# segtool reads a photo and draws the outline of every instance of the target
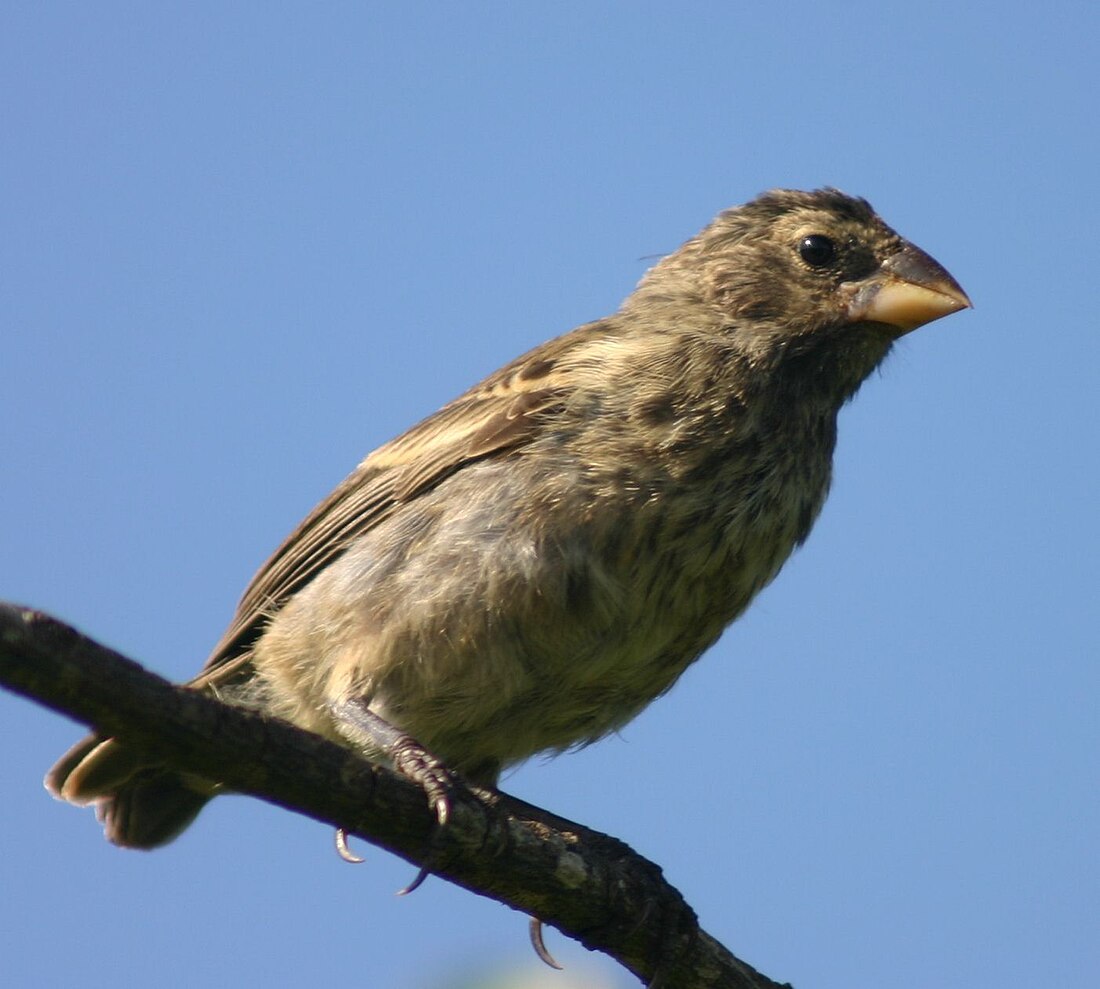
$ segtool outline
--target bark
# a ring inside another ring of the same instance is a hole
[[[55,619],[27,608],[0,603],[0,685],[95,729],[142,748],[157,759],[353,834],[467,889],[538,918],[591,949],[605,952],[649,985],[667,989],[781,989],[699,928],[694,912],[656,866],[619,841],[499,792],[472,788],[456,794],[449,824],[439,828],[421,790],[393,772],[365,761],[350,750],[288,724],[221,703],[211,696],[174,685]]]

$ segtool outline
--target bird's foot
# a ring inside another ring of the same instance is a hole
[[[421,787],[424,791],[440,825],[445,826],[450,818],[453,792],[461,785],[458,776],[441,761],[410,736],[402,734],[394,742],[390,755],[395,771]]]
[[[450,817],[453,793],[461,786],[458,776],[419,742],[370,709],[368,700],[352,698],[332,703],[330,712],[344,735],[370,752],[377,752],[388,758],[396,772],[415,783],[424,791],[440,825],[445,825]]]

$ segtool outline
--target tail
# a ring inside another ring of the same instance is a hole
[[[117,740],[92,735],[80,741],[61,758],[48,773],[43,783],[54,797],[81,806],[94,803],[108,840],[122,847],[151,849],[170,842],[191,823],[214,793],[214,787],[206,781],[149,763]]]

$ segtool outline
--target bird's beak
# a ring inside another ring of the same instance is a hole
[[[899,336],[927,323],[973,305],[966,294],[950,274],[933,258],[913,245],[906,243],[902,249],[885,260],[875,274],[862,281],[847,283],[840,287],[847,297],[846,312],[850,322],[878,322],[894,327]]]

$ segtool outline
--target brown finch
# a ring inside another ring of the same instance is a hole
[[[451,770],[490,785],[504,768],[537,753],[587,744],[621,727],[670,686],[770,581],[812,528],[829,488],[838,411],[905,332],[970,305],[962,289],[939,264],[886,226],[865,201],[825,188],[814,192],[774,191],[726,212],[648,272],[618,312],[534,348],[365,459],[262,566],[243,596],[234,620],[193,685],[320,733],[419,780],[443,818]],[[114,739],[90,736],[65,755],[46,778],[51,792],[75,803],[96,802],[110,841],[142,849],[168,842],[192,821],[217,784],[153,763]]]

